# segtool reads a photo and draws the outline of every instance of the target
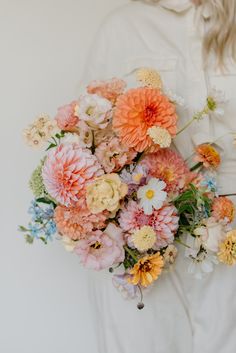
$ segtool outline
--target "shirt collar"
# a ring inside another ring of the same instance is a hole
[[[188,10],[189,9],[193,6],[194,6],[192,2],[189,0],[161,0],[157,3],[161,6],[166,9],[171,10],[177,13],[181,13]]]

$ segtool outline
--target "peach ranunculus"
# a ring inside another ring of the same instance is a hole
[[[103,174],[103,171],[96,157],[87,149],[82,149],[78,144],[61,144],[56,148],[50,150],[42,170],[42,175],[45,187],[50,196],[54,198],[57,202],[66,206],[69,206],[77,202],[83,193],[87,182]]]
[[[112,78],[112,79],[104,81],[92,81],[87,88],[87,92],[91,94],[96,94],[110,101],[114,104],[116,101],[119,95],[121,95],[124,91],[126,87],[126,82],[120,79],[116,78]]]
[[[111,174],[107,174],[103,175],[87,185],[86,192],[86,199],[88,207],[92,213],[96,214],[105,210],[107,210],[111,212],[115,212],[119,209],[120,205],[120,200],[124,198],[128,190],[128,186],[122,182],[118,174],[113,173]]]
[[[133,148],[138,152],[142,152],[146,149],[151,147],[154,143],[148,132],[151,127],[157,126],[167,130],[173,138],[176,134],[177,128],[177,117],[174,104],[172,104],[169,100],[160,90],[152,88],[140,87],[142,88],[131,89],[119,97],[118,98],[113,119],[113,127],[120,139],[121,143],[128,147]]]
[[[119,140],[117,137],[113,137],[105,142],[102,142],[96,149],[95,154],[98,160],[104,169],[106,173],[116,172],[118,171],[126,165],[131,164],[134,158],[136,157],[137,153],[134,149],[130,149],[121,145]]]
[[[73,240],[79,240],[85,238],[87,234],[97,229],[101,229],[105,227],[106,223],[107,216],[105,212],[99,213],[95,215],[91,213],[87,207],[85,198],[83,196],[74,206],[68,207],[62,206],[60,205],[56,207],[54,217],[56,224],[58,232],[63,236],[67,236]]]
[[[76,101],[71,102],[71,103],[59,108],[56,116],[55,119],[57,122],[58,127],[62,130],[67,131],[73,130],[73,129],[77,124],[79,121],[79,119],[77,115],[76,116],[76,111],[78,104],[78,102]]]
[[[196,147],[196,154],[195,160],[200,163],[202,163],[205,168],[211,168],[215,169],[218,168],[221,162],[220,154],[218,152],[211,144],[202,144]]]

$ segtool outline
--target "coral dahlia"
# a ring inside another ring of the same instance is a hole
[[[138,152],[142,152],[153,145],[153,142],[148,133],[149,128],[156,126],[164,128],[174,137],[176,134],[176,129],[177,117],[174,104],[171,103],[166,96],[162,94],[160,90],[153,88],[148,88],[140,87],[142,88],[131,89],[124,94],[118,97],[115,111],[113,119],[113,128],[118,134],[121,141],[125,146],[132,147]]]

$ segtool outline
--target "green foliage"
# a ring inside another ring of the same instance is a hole
[[[177,236],[181,236],[183,233],[187,232],[193,234],[194,229],[197,227],[204,218],[209,218],[211,213],[211,206],[212,202],[206,194],[202,191],[198,189],[193,185],[190,185],[189,189],[182,194],[177,197],[174,201],[175,207],[177,208],[180,219],[179,224],[179,228]]]

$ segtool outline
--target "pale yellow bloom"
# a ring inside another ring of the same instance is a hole
[[[33,124],[29,125],[29,127],[23,131],[23,136],[26,142],[30,147],[39,148],[43,146],[46,141],[47,141],[58,131],[56,121],[52,120],[51,120],[49,116],[45,114],[40,114],[36,119]]]
[[[148,134],[151,138],[155,144],[157,144],[162,148],[168,148],[171,144],[172,139],[170,133],[165,129],[158,126],[154,126],[148,129]]]
[[[111,212],[115,212],[119,209],[120,205],[120,200],[127,194],[128,188],[126,184],[122,182],[118,174],[113,173],[111,174],[106,174],[98,178],[93,182],[87,186],[86,193],[86,197],[87,205],[90,211],[95,214],[103,211],[107,210]]]
[[[233,230],[228,232],[224,241],[220,244],[219,249],[218,257],[221,262],[228,265],[235,265],[236,263],[236,229]]]
[[[167,247],[163,256],[164,260],[166,264],[172,264],[174,263],[177,256],[178,251],[176,247],[172,244]]]
[[[152,248],[156,241],[156,233],[152,227],[150,226],[144,226],[140,229],[135,231],[132,236],[132,240],[134,244],[135,247],[140,251],[146,251]]]
[[[138,68],[140,69],[136,70],[136,77],[139,82],[145,86],[149,86],[147,87],[162,89],[163,86],[160,74],[155,70],[150,68]]]

